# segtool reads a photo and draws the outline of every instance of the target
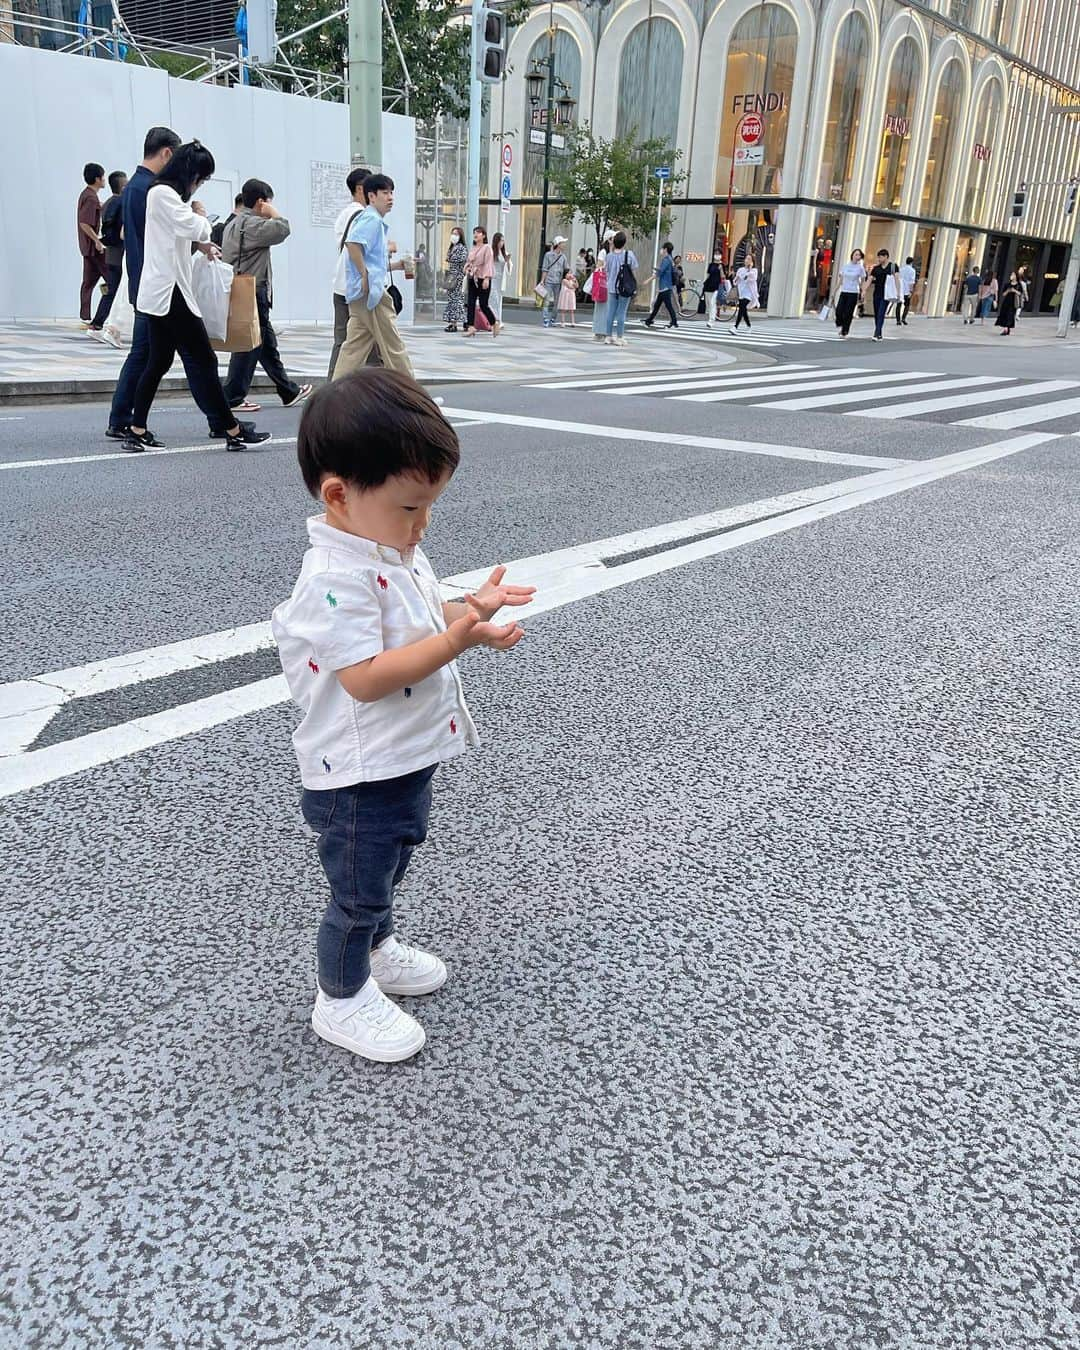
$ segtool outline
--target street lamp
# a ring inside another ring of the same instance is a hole
[[[532,68],[525,76],[528,98],[534,111],[539,107],[546,83],[546,106],[544,120],[544,158],[541,231],[537,276],[537,283],[541,283],[543,271],[543,258],[547,250],[547,229],[549,198],[549,183],[553,128],[555,123],[564,128],[572,125],[576,104],[570,87],[555,75],[555,39],[556,27],[548,28],[549,47],[548,56],[534,60]],[[556,88],[562,91],[556,100]]]

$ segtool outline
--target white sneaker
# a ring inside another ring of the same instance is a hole
[[[616,341],[614,337],[608,335],[604,340],[606,345],[616,345]]]
[[[410,995],[428,994],[441,987],[447,980],[447,968],[438,957],[402,942],[392,934],[377,949],[372,951],[370,960],[371,972],[381,989],[387,993]]]
[[[100,332],[99,339],[106,344],[116,349],[122,349],[123,344],[119,339],[115,331],[107,327]]]
[[[411,1057],[423,1047],[427,1037],[419,1023],[385,996],[374,978],[369,978],[359,993],[348,999],[330,999],[320,988],[312,1014],[312,1027],[316,1034],[330,1043],[347,1049],[364,1058],[383,1063],[397,1062]]]
[[[615,339],[615,344],[621,347],[626,347],[628,344],[626,337],[620,337]]]

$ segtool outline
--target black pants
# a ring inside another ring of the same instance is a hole
[[[910,307],[911,297],[908,295],[901,300],[897,300],[896,315],[897,324],[902,324],[906,322],[907,315]]]
[[[207,417],[212,434],[219,435],[236,426],[236,419],[224,395],[218,373],[217,360],[201,319],[192,313],[185,302],[178,287],[174,287],[169,313],[164,316],[148,315],[149,335],[149,357],[135,393],[132,420],[132,426],[146,428],[149,411],[161,380],[171,367],[177,351],[182,354],[192,396]]]
[[[90,325],[97,330],[103,328],[110,312],[121,281],[122,271],[122,264],[108,264],[106,280],[107,292],[101,299]]]
[[[749,298],[738,298],[738,308],[733,327],[738,328],[744,321],[748,329],[752,327],[748,314]]]
[[[495,314],[491,309],[489,301],[490,293],[490,284],[481,288],[471,276],[468,280],[467,299],[467,327],[471,328],[475,326],[475,314],[477,305],[493,330],[497,321]]]
[[[281,359],[276,336],[270,320],[270,300],[265,284],[256,284],[255,294],[260,330],[260,346],[249,352],[232,353],[224,389],[225,396],[230,405],[238,404],[245,399],[250,388],[257,364],[261,364],[283,403],[290,403],[299,393],[299,385],[288,376]]]
[[[672,291],[668,289],[659,292],[646,322],[652,324],[662,304],[666,306],[672,326],[677,326],[678,316],[672,300]]]
[[[841,332],[846,337],[849,333],[858,300],[858,292],[841,292],[836,303],[835,321]]]

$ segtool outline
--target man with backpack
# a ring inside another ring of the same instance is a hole
[[[243,206],[243,193],[235,195],[234,204],[234,209],[224,221],[219,220],[214,223],[211,230],[211,243],[220,249],[223,245],[224,231],[235,218]]]
[[[120,171],[113,171],[108,177],[111,195],[102,209],[100,235],[104,250],[106,274],[106,291],[99,303],[88,331],[94,339],[118,348],[122,345],[114,334],[106,330],[105,326],[121,281],[124,254],[123,237],[122,195],[127,183],[127,175]]]

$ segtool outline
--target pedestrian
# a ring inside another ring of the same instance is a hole
[[[89,327],[91,323],[91,299],[95,286],[100,282],[108,284],[104,242],[99,238],[102,212],[99,194],[105,183],[104,166],[90,161],[83,168],[84,186],[77,201],[77,220],[78,242],[82,263],[82,277],[80,291],[80,320]]]
[[[553,321],[553,311],[555,310],[563,277],[569,269],[569,263],[562,248],[567,241],[566,237],[560,235],[555,237],[550,248],[545,251],[541,265],[541,285],[544,290],[542,309],[542,320],[544,328],[551,328]]]
[[[681,255],[674,255],[674,288],[676,295],[678,313],[683,313],[685,285],[685,275]]]
[[[588,253],[586,248],[582,247],[578,252],[574,266],[574,271],[579,280],[583,282],[588,273]]]
[[[610,299],[606,271],[606,262],[615,232],[609,229],[604,233],[596,258],[591,295],[593,302],[593,311],[592,328],[594,340],[604,341],[608,332],[607,321]]]
[[[873,287],[873,301],[875,321],[875,330],[872,340],[877,341],[883,340],[883,331],[888,304],[896,301],[899,295],[898,282],[898,267],[890,258],[889,251],[883,248],[878,250],[876,264],[869,274]]]
[[[663,304],[666,308],[669,316],[668,328],[678,327],[678,314],[675,308],[672,297],[675,281],[675,272],[673,258],[673,244],[669,241],[662,245],[659,260],[653,275],[657,280],[657,294],[649,315],[643,322],[646,327],[653,327],[656,315]]]
[[[747,251],[742,266],[737,269],[734,280],[735,287],[738,298],[738,306],[735,320],[729,331],[733,334],[737,332],[741,323],[745,322],[747,329],[751,328],[748,309],[758,307],[758,275],[753,252]]]
[[[468,255],[465,270],[468,281],[467,302],[467,313],[465,335],[469,337],[476,335],[475,319],[478,306],[494,337],[503,327],[490,306],[490,290],[494,273],[494,257],[492,248],[488,242],[486,229],[477,225],[473,232],[473,245]]]
[[[559,325],[563,327],[570,326],[576,326],[576,298],[578,279],[574,273],[568,272],[562,278],[557,305],[557,311],[559,315]],[[566,321],[569,315],[569,323]]]
[[[964,279],[962,289],[962,313],[964,326],[973,325],[977,315],[979,303],[979,296],[982,284],[978,267],[972,266],[968,274]]]
[[[979,319],[980,325],[984,325],[985,319],[990,313],[996,303],[998,291],[997,278],[988,270],[983,273],[979,294]]]
[[[1080,285],[1076,285],[1070,318],[1071,325],[1075,328],[1080,326]]]
[[[346,179],[346,187],[352,201],[339,212],[334,225],[334,236],[338,244],[333,284],[334,340],[327,373],[327,380],[333,379],[341,348],[346,340],[349,317],[348,303],[346,299],[347,279],[347,254],[345,246],[348,229],[365,208],[362,190],[362,184],[371,171],[366,168],[359,167],[351,170]]]
[[[501,232],[496,232],[492,239],[492,248],[494,267],[489,303],[501,328],[504,291],[512,276],[513,269],[512,258],[506,248],[505,237]]]
[[[211,230],[211,242],[221,249],[224,241],[224,233],[229,224],[234,220],[243,207],[243,192],[235,196],[232,212],[223,220],[217,220],[213,222]]]
[[[606,341],[608,345],[626,346],[625,324],[628,308],[638,289],[638,282],[635,274],[639,264],[634,252],[627,248],[627,236],[621,229],[613,236],[611,249],[605,261],[605,270],[608,296],[606,324],[607,328]]]
[[[253,351],[232,353],[224,390],[230,406],[241,411],[260,412],[260,405],[250,400],[247,395],[258,363],[273,384],[284,407],[296,407],[312,393],[311,383],[301,385],[289,377],[282,362],[270,314],[273,302],[273,279],[271,248],[283,242],[291,233],[289,222],[275,207],[273,187],[262,179],[250,178],[243,184],[241,205],[225,229],[222,253],[224,261],[232,266],[236,275],[251,275],[255,281],[255,295],[261,343]]]
[[[411,376],[412,365],[396,324],[396,308],[390,291],[392,270],[408,271],[407,260],[391,261],[388,239],[389,227],[385,218],[393,207],[395,186],[392,178],[383,174],[371,174],[364,179],[361,189],[366,201],[365,209],[355,217],[346,234],[347,267],[346,294],[350,316],[345,340],[336,365],[334,379],[338,380],[364,366],[374,347],[378,348],[383,364]]]
[[[706,327],[710,329],[715,325],[717,310],[718,295],[724,279],[722,254],[719,250],[715,250],[711,261],[708,265],[703,290],[706,307]]]
[[[365,370],[322,388],[305,409],[298,435],[298,457],[305,485],[324,510],[306,522],[310,545],[291,596],[273,611],[272,628],[288,684],[303,717],[292,738],[303,784],[301,811],[314,833],[330,896],[317,936],[317,991],[311,1026],[319,1037],[366,1059],[389,1063],[406,1059],[421,1049],[426,1038],[421,1025],[387,996],[432,994],[448,979],[440,957],[405,943],[395,931],[394,889],[403,879],[415,848],[425,841],[436,769],[478,743],[475,728],[465,701],[456,662],[468,649],[483,646],[507,652],[524,637],[520,624],[492,622],[500,609],[528,604],[535,588],[504,584],[505,567],[496,567],[478,590],[452,602],[441,602],[438,579],[420,546],[434,507],[461,459],[457,435],[428,394],[410,378],[391,370]]]
[[[217,360],[201,317],[192,284],[192,245],[213,258],[218,252],[210,242],[210,227],[203,206],[192,198],[199,186],[214,174],[215,162],[211,152],[196,140],[178,147],[146,194],[144,246],[136,309],[149,318],[149,356],[136,388],[131,423],[124,444],[126,449],[140,451],[162,445],[147,428],[148,413],[162,378],[170,368],[178,350],[187,357],[184,362],[195,401],[208,418],[212,435],[225,440],[227,449],[235,451],[270,440],[270,433],[258,432],[252,422],[238,422],[225,397],[218,374]]]
[[[101,211],[100,238],[105,247],[106,291],[100,300],[88,331],[93,338],[116,348],[121,346],[119,339],[105,327],[122,279],[124,250],[123,241],[122,194],[127,183],[127,177],[122,171],[113,171],[108,178],[111,194]]]
[[[997,318],[995,324],[1001,331],[999,336],[1009,336],[1016,325],[1018,309],[1023,299],[1023,292],[1016,271],[1010,274],[1008,284],[1000,295]]]
[[[446,326],[444,331],[457,333],[459,325],[464,325],[466,317],[465,304],[462,292],[468,255],[461,231],[455,227],[450,236],[450,243],[446,257],[447,268],[446,299],[445,312]]]
[[[1016,310],[1016,319],[1019,320],[1028,303],[1032,283],[1026,267],[1022,266],[1016,274],[1016,279],[1019,295]]]
[[[899,270],[899,287],[900,297],[897,302],[896,317],[898,325],[907,326],[907,319],[917,278],[913,257],[909,256]]]
[[[851,252],[849,262],[840,266],[840,288],[835,307],[835,322],[843,339],[848,337],[856,308],[867,280],[864,255],[862,249],[856,248]]]
[[[135,307],[142,272],[147,191],[181,142],[179,136],[167,127],[156,126],[149,129],[144,139],[143,158],[124,190],[121,199],[124,251],[129,301]],[[124,441],[132,419],[135,391],[149,359],[149,325],[146,317],[135,309],[129,351],[119,375],[110,410],[106,439]],[[193,375],[187,370],[189,384]]]

